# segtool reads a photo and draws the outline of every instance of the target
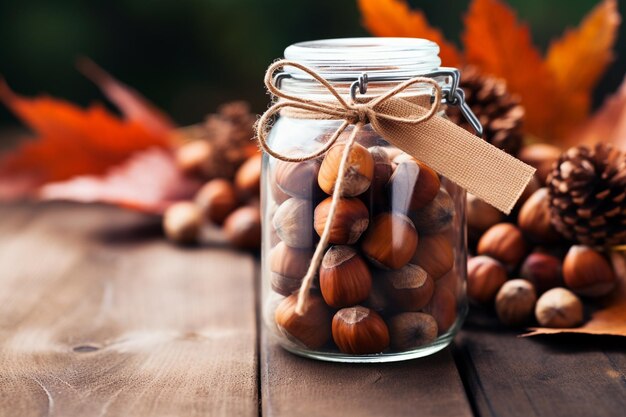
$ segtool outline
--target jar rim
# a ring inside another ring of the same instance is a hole
[[[357,78],[361,73],[366,72],[371,75],[397,78],[408,78],[436,70],[442,64],[438,55],[440,48],[436,43],[425,39],[417,38],[364,38],[343,38],[316,40],[296,43],[286,48],[284,52],[285,58],[303,64],[317,71],[323,77],[330,80]],[[309,75],[293,67],[284,68],[294,79],[311,79]]]

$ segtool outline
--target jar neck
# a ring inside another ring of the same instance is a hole
[[[363,73],[367,73],[369,79],[367,95],[378,95],[399,83],[414,77],[437,71],[441,64],[438,45],[425,39],[409,38],[346,38],[303,42],[289,46],[284,52],[286,60],[295,61],[314,70],[327,80],[343,95],[349,94],[350,85]],[[309,75],[294,67],[285,67],[287,77],[282,80],[282,88],[287,92],[311,98],[323,99],[330,96],[327,90]],[[430,91],[428,86],[418,84],[404,92],[409,95],[426,94]],[[447,85],[447,77],[436,77],[442,87]]]

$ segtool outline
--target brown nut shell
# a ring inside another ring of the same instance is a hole
[[[393,210],[404,214],[424,207],[432,201],[440,190],[440,181],[436,172],[422,162],[414,159],[410,159],[399,163],[395,169],[389,181],[388,186]]]
[[[505,267],[499,262],[487,256],[477,256],[472,258],[468,261],[467,280],[466,284],[468,297],[473,301],[481,304],[485,304],[493,301],[497,293],[500,289],[507,279],[507,273]]]
[[[260,211],[257,206],[245,206],[239,208],[230,214],[225,220],[223,229],[226,237],[233,246],[242,249],[259,249],[261,240],[261,222]]]
[[[504,283],[497,294],[495,304],[498,317],[502,323],[512,326],[518,326],[527,323],[533,316],[537,299],[537,295],[534,286],[528,281],[521,279],[513,279]]]
[[[223,179],[213,179],[205,184],[198,192],[195,197],[195,202],[202,212],[204,217],[211,222],[220,225],[222,224],[229,214],[233,212],[238,207],[238,199],[236,191],[233,185],[230,181]]]
[[[518,215],[518,226],[526,237],[535,242],[539,242],[542,244],[547,244],[560,241],[560,236],[551,223],[550,202],[549,189],[544,187],[539,189],[529,197],[527,201],[522,206]]]
[[[397,269],[401,268],[408,263],[415,252],[418,242],[418,235],[412,222],[407,217],[400,214],[385,213],[376,217],[364,236],[362,244],[362,249],[368,259],[378,266],[393,269]]]
[[[582,245],[573,245],[569,250],[563,262],[563,274],[565,285],[577,294],[590,297],[597,297],[605,295],[612,291],[616,284],[616,276],[612,267],[604,256],[590,247]]]
[[[252,198],[258,196],[260,191],[260,184],[262,160],[262,153],[257,153],[246,160],[238,169],[235,174],[234,181],[235,186],[240,196],[244,199]]]
[[[434,292],[435,286],[433,279],[427,274],[425,270],[416,265],[409,264],[398,270],[386,271],[382,274],[385,290],[390,300],[391,307],[403,311],[418,311],[425,307],[431,299]]]
[[[425,306],[423,311],[433,316],[436,321],[439,335],[448,331],[455,323],[457,316],[457,298],[447,287],[437,284],[434,293],[429,303]]]
[[[312,251],[308,249],[291,248],[283,242],[279,242],[271,251],[269,257],[270,270],[272,271],[271,282],[272,289],[278,293],[287,296],[299,289],[303,278],[306,274],[313,255]]]
[[[322,194],[317,182],[318,174],[320,169],[321,161],[317,160],[311,160],[299,162],[290,162],[278,160],[275,163],[273,176],[276,190],[274,191],[275,197],[278,201],[283,200],[281,192],[290,196],[302,199],[311,200],[315,200]]]
[[[340,198],[337,205],[330,229],[329,243],[336,244],[355,244],[369,225],[369,214],[367,209],[363,202],[357,198]],[[332,197],[329,197],[324,200],[315,208],[314,215],[314,227],[318,235],[322,235],[327,221],[332,202]]]
[[[550,289],[564,285],[562,274],[562,263],[559,258],[552,255],[539,252],[536,252],[529,255],[524,261],[520,269],[520,276],[533,284],[537,292],[540,294]]]
[[[317,349],[323,346],[330,340],[331,334],[331,313],[321,297],[313,294],[309,295],[304,309],[304,313],[300,315],[296,312],[297,298],[297,293],[284,299],[278,306],[275,311],[275,321],[278,328],[283,334],[296,343],[300,344],[312,349]]]
[[[364,260],[359,256],[355,249],[349,246],[340,245],[331,247],[324,256],[320,269],[320,290],[325,301],[330,307],[340,308],[355,305],[364,301],[368,298],[372,284],[372,278],[368,267]]]
[[[499,261],[510,268],[514,268],[523,258],[527,251],[527,245],[521,232],[515,225],[508,223],[501,223],[492,227],[486,231],[478,242],[477,251],[478,255],[487,255]]]
[[[438,328],[436,320],[431,315],[417,312],[405,312],[392,317],[389,321],[390,344],[393,349],[400,351],[406,351],[430,344],[436,340],[438,333]]]
[[[313,210],[311,201],[297,198],[291,198],[283,203],[277,208],[272,220],[273,226],[277,234],[286,245],[296,248],[307,248],[311,247],[314,241],[313,222]]]
[[[467,193],[466,214],[468,230],[473,238],[479,238],[482,233],[496,224],[503,222],[506,216],[499,210],[475,196]]]
[[[201,211],[195,203],[185,201],[172,204],[166,210],[163,217],[163,229],[168,239],[179,244],[192,244],[197,242],[198,236],[202,221],[202,216]]]
[[[381,317],[375,312],[368,308],[360,306],[345,308],[338,311],[333,318],[332,323],[332,335],[335,343],[341,352],[352,354],[370,354],[379,353],[385,350],[389,345],[389,332],[387,326]]]
[[[434,280],[437,280],[450,271],[454,264],[454,251],[449,237],[445,234],[437,234],[435,235],[428,235],[422,236],[416,251],[412,258],[411,263],[416,264],[423,268]]]
[[[342,191],[341,195],[347,197],[353,197],[364,193],[369,187],[373,178],[374,166],[374,161],[372,156],[364,146],[354,142],[350,151],[342,187]],[[335,144],[329,149],[324,158],[318,174],[318,183],[321,189],[328,194],[332,195],[339,172],[339,167],[346,144]]]
[[[539,324],[544,327],[563,328],[568,328],[575,327],[581,324],[583,320],[583,305],[579,298],[572,292],[564,288],[553,288],[545,293],[538,299],[535,309],[535,316]]]
[[[424,207],[411,213],[409,217],[413,222],[416,228],[420,234],[434,234],[441,233],[449,227],[454,219],[455,213],[454,202],[447,191],[441,187],[433,201]]]

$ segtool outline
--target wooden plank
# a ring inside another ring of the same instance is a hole
[[[276,344],[262,330],[261,353],[261,386],[263,415],[277,417],[287,416],[294,417],[357,416],[362,417],[377,416],[447,416],[460,417],[472,415],[462,384],[454,364],[449,348],[430,357],[390,364],[342,364],[322,362],[301,358],[285,351]]]
[[[474,311],[457,340],[455,353],[463,379],[479,416],[518,416],[522,417],[543,416],[563,417],[612,416],[623,416],[626,408],[626,342],[620,338],[572,335],[518,338],[519,333],[498,326],[493,318]]]
[[[13,214],[4,207],[0,219],[0,338],[0,416],[25,416],[249,416],[258,415],[257,366],[254,278],[255,266],[251,256],[225,250],[177,249],[161,238],[153,239],[159,232],[154,220],[113,209],[53,205],[37,213],[28,224],[19,229],[7,224]]]

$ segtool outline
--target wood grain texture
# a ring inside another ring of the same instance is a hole
[[[470,316],[463,331],[457,339],[455,355],[467,389],[477,414],[481,416],[550,416],[554,417],[623,416],[626,408],[626,342],[623,338],[573,335],[540,336],[532,338],[519,338],[515,332],[497,325],[493,318],[475,311]]]
[[[108,208],[55,205],[38,208],[27,206],[0,207],[0,416],[7,416],[249,416],[258,415],[256,334],[254,283],[255,266],[251,256],[220,249],[178,249],[157,237],[160,233],[156,220]]]
[[[471,410],[449,349],[427,358],[391,364],[343,364],[320,362],[302,358],[285,351],[272,341],[262,331],[261,356],[262,411],[264,416],[279,417],[307,417],[312,416],[321,417],[418,416],[464,417],[472,415]]]

